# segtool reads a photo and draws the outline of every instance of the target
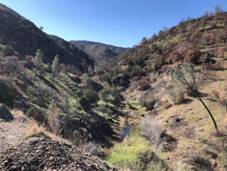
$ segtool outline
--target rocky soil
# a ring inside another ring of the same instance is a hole
[[[105,171],[114,170],[109,167],[97,158],[89,154],[70,145],[55,141],[44,135],[41,135],[37,137],[31,137],[13,149],[7,150],[1,158],[0,163],[2,163],[0,167],[3,171],[16,171],[20,170],[29,171],[47,171],[51,170],[66,171]]]
[[[1,105],[0,106],[0,156],[1,156],[3,152],[7,151],[7,150],[20,144],[25,138],[25,134],[26,124],[28,121],[26,117],[24,116],[13,116],[11,112],[5,107]],[[5,117],[2,117],[3,116]]]

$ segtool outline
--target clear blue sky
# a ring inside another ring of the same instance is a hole
[[[227,0],[0,0],[0,2],[8,6],[35,23],[38,27],[43,26],[45,32],[57,35],[67,40],[89,40],[102,42],[110,44],[128,47],[138,43],[143,37],[150,37],[152,34],[157,32],[165,26],[168,27],[175,25],[183,18],[201,16],[207,10],[211,10],[218,4],[222,5],[223,9],[227,9]]]

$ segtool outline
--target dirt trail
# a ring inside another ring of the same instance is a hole
[[[8,149],[16,146],[22,142],[25,138],[26,137],[25,133],[26,123],[28,122],[27,118],[20,113],[18,112],[12,111],[13,114],[18,114],[13,116],[16,118],[13,121],[9,122],[0,122],[0,155],[1,155]]]

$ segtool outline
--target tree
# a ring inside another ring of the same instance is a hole
[[[52,66],[52,81],[54,85],[55,78],[59,72],[60,68],[59,56],[57,55],[56,55],[53,61]]]
[[[172,83],[175,87],[186,90],[191,96],[199,101],[207,111],[213,123],[216,130],[217,134],[220,134],[217,124],[212,112],[211,111],[205,103],[203,99],[202,98],[201,94],[198,89],[198,81],[197,81],[195,76],[194,65],[189,63],[185,63],[183,64],[179,64],[173,67],[170,73],[173,83]]]
[[[39,48],[36,53],[36,55],[34,60],[35,70],[36,68],[35,75],[33,81],[33,83],[36,79],[38,72],[40,72],[42,68],[42,64],[43,62],[42,61],[43,57],[43,53]]]
[[[40,26],[40,30],[43,31],[44,29],[44,27],[42,26]]]
[[[222,13],[224,11],[222,5],[219,4],[215,6],[214,9],[214,13],[215,15],[218,14]]]

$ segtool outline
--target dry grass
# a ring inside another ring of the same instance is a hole
[[[11,110],[11,113],[13,114],[14,118],[21,120],[25,122],[27,122],[29,120],[27,116],[25,116],[23,112],[19,110],[15,109]]]
[[[61,129],[59,115],[59,111],[60,111],[58,107],[53,103],[54,104],[51,104],[47,112],[47,114],[48,124],[52,132],[57,135],[60,135]]]
[[[159,125],[155,123],[154,119],[150,117],[146,117],[144,118],[143,118],[140,126],[141,134],[148,139],[151,143],[151,144],[156,145],[158,145],[159,141],[160,141],[161,135],[164,131]]]
[[[37,122],[36,122],[32,120],[30,121],[26,124],[25,131],[25,136],[27,137],[31,137],[38,136],[44,134],[45,136],[47,132],[45,128],[41,126],[38,125]]]
[[[170,152],[162,152],[158,150],[153,146],[151,147],[154,152],[161,158],[166,161],[169,166],[173,168],[176,167],[176,161],[183,162],[183,158],[188,159],[193,150],[194,151],[201,153],[204,145],[203,141],[208,141],[208,142],[218,146],[220,145],[220,138],[215,136],[215,130],[212,122],[207,112],[200,102],[195,99],[189,98],[193,101],[179,105],[174,105],[167,109],[162,109],[158,110],[158,114],[154,118],[154,122],[167,130],[169,134],[173,135],[177,140],[177,150]],[[199,88],[205,95],[203,98],[205,102],[210,109],[213,113],[218,125],[220,130],[223,131],[227,121],[224,122],[226,115],[225,107],[223,103],[226,97],[226,93],[224,90],[227,84],[227,70],[208,70],[207,76],[204,81]],[[181,126],[173,128],[169,126],[173,118],[183,118],[183,126],[179,123]],[[128,91],[127,97],[133,98],[138,97],[138,92],[131,89],[131,92]],[[218,91],[218,98],[212,96],[214,91]],[[159,97],[164,97],[165,93],[160,92]],[[227,62],[223,61],[222,65],[226,67],[227,66]],[[157,82],[161,82],[160,78]],[[218,161],[219,165],[220,163],[219,159]],[[143,113],[146,115],[146,112]],[[188,124],[184,124],[185,122]],[[192,132],[192,134],[189,133]],[[190,136],[187,135],[190,134]],[[165,159],[168,158],[168,160]]]
[[[71,144],[71,142],[65,139],[64,139],[57,135],[46,130],[47,129],[37,123],[36,121],[32,120],[30,120],[26,125],[24,133],[26,137],[33,137],[42,135],[46,135],[47,136],[53,140],[59,142],[67,144]]]

